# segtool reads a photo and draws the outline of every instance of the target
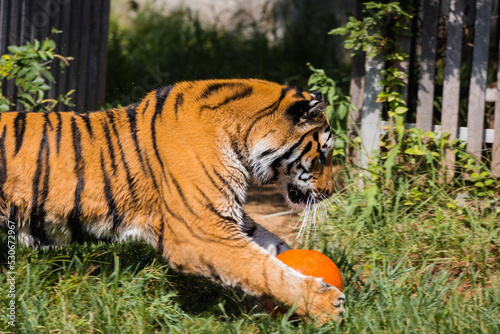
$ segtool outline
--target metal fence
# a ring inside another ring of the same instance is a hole
[[[49,37],[55,40],[58,48],[56,52],[64,56],[71,56],[75,58],[62,73],[54,67],[53,72],[56,81],[49,93],[49,98],[53,98],[74,89],[76,90],[72,99],[78,111],[89,110],[99,105],[104,104],[107,55],[107,43],[110,7],[110,0],[0,0],[0,54],[6,54],[8,45],[22,45],[35,39],[43,40]],[[3,93],[8,96],[15,96],[16,89],[13,82],[8,82],[3,88]],[[51,35],[52,27],[61,30],[61,34]]]

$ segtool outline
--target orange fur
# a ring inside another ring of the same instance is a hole
[[[10,220],[16,222],[19,240],[35,247],[83,241],[89,238],[120,240],[134,238],[146,241],[160,250],[175,269],[202,275],[253,294],[268,295],[284,303],[298,302],[298,314],[338,318],[345,298],[341,292],[318,279],[301,275],[271,256],[290,248],[286,244],[245,215],[242,208],[248,181],[252,177],[263,183],[277,182],[292,207],[303,207],[307,201],[321,201],[333,192],[332,159],[333,142],[320,94],[308,93],[296,88],[258,80],[210,80],[180,83],[151,92],[137,104],[122,108],[82,114],[70,112],[34,113],[9,112],[0,114],[0,224]]]

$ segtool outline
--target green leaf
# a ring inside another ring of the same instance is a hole
[[[496,180],[491,179],[487,179],[489,180],[484,181],[485,186],[489,186],[493,184],[495,181]]]
[[[346,147],[346,145],[345,141],[340,139],[336,139],[334,142],[334,148],[338,150],[342,149]]]
[[[331,120],[333,116],[334,110],[333,106],[332,105],[328,105],[325,110],[325,112],[327,116],[328,119]]]
[[[338,108],[337,109],[337,113],[339,118],[341,119],[345,119],[348,113],[348,109],[344,104],[340,104]]]
[[[22,52],[20,47],[13,45],[9,46],[8,47],[8,51],[13,54],[16,54]]]
[[[19,94],[20,98],[21,98],[31,103],[32,104],[36,103],[35,102],[33,98],[30,94],[26,93],[21,93]]]
[[[408,108],[404,106],[400,106],[396,108],[395,108],[394,112],[399,115],[405,114],[408,110]]]
[[[51,50],[55,49],[56,45],[54,41],[49,39],[43,40],[41,50],[45,51],[48,50],[53,51]]]
[[[44,82],[43,78],[39,77],[38,77],[31,82],[36,85],[40,85],[40,84],[44,83]]]
[[[416,146],[412,147],[414,148],[408,148],[403,152],[410,155],[414,155],[421,156],[425,154],[426,153],[422,150],[421,150]]]
[[[485,171],[481,172],[480,176],[483,178],[485,178],[489,176],[489,173]]]
[[[34,79],[37,75],[37,71],[35,71],[31,69],[30,70],[27,74],[26,73],[25,80],[30,81],[34,80]]]
[[[45,61],[47,60],[47,56],[45,52],[41,51],[38,51],[38,55],[41,59]]]
[[[21,87],[23,91],[27,91],[31,86],[31,83],[29,82],[23,82],[21,85]]]
[[[333,87],[328,90],[328,92],[327,99],[329,103],[332,103],[334,100],[335,95],[336,91],[337,90]]]

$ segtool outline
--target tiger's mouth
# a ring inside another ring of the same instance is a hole
[[[322,200],[316,196],[314,192],[310,190],[305,191],[305,192],[298,187],[292,184],[287,184],[287,190],[286,195],[290,205],[294,208],[304,209],[307,205],[317,203]]]

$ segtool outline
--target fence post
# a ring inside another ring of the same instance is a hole
[[[428,131],[432,130],[434,95],[434,84],[436,56],[436,50],[437,28],[439,9],[439,0],[424,0],[424,11],[422,39],[422,49],[419,86],[418,90],[417,123],[417,128]]]
[[[364,54],[358,54],[353,57],[350,87],[351,102],[356,109],[357,110],[350,110],[349,113],[348,125],[349,129],[349,136],[352,141],[359,135],[361,124],[361,110],[363,110],[365,85],[365,55]],[[354,148],[350,146],[347,153],[350,161],[355,165],[359,165],[359,155]]]
[[[467,125],[468,129],[467,148],[467,152],[476,155],[480,160],[483,141],[485,103],[485,97],[487,74],[488,56],[488,52],[490,33],[491,11],[492,0],[477,0],[476,7],[476,12],[474,42],[472,68],[470,84]]]
[[[356,110],[349,110],[348,127],[348,134],[351,141],[354,141],[355,138],[360,135],[361,119],[361,111],[363,107],[365,86],[365,59],[366,57],[365,52],[361,52],[352,56],[352,66],[350,86],[350,90],[351,102],[356,109]],[[351,145],[348,146],[347,156],[350,162],[355,166],[359,165],[359,152]],[[362,6],[363,8],[362,0],[356,0],[356,16],[359,20],[362,15]]]
[[[361,119],[361,138],[363,147],[360,153],[360,165],[363,169],[367,167],[372,154],[374,150],[378,149],[378,145],[380,138],[380,133],[382,104],[377,102],[376,102],[378,94],[381,92],[382,87],[379,83],[381,80],[381,72],[384,66],[383,58],[379,55],[366,58],[365,77],[365,87],[364,102]]]
[[[500,84],[499,86],[500,80],[500,57],[499,57],[497,69],[497,92],[495,104],[494,123],[494,136],[492,150],[492,164],[491,168],[493,173],[496,177],[500,178]],[[496,27],[499,33],[496,38],[500,38],[500,27]],[[500,53],[500,42],[499,44],[499,55]]]
[[[449,140],[450,142],[457,138],[458,128],[459,103],[460,95],[460,79],[463,27],[464,0],[451,0],[450,6],[450,10],[447,28],[448,32],[446,50],[446,59],[443,90],[442,113],[441,119],[442,125],[441,131],[450,133]],[[443,176],[445,177],[444,182],[452,178],[454,173],[455,157],[452,149],[447,149],[445,153],[445,170]]]

